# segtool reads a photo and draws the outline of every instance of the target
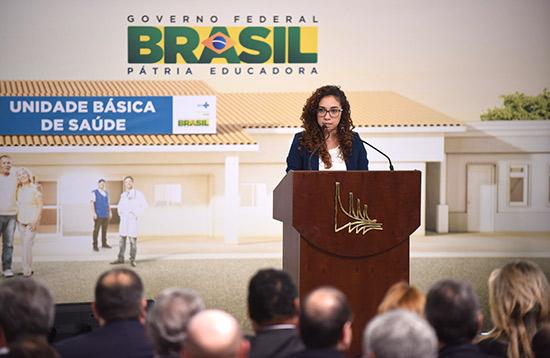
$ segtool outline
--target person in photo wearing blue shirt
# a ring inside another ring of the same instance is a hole
[[[98,244],[98,238],[99,230],[101,229],[102,248],[111,248],[107,241],[107,231],[110,218],[111,219],[112,215],[109,202],[109,195],[106,189],[106,183],[104,179],[99,179],[98,184],[98,188],[92,191],[90,200],[92,213],[94,222],[93,237],[93,251],[99,251]]]

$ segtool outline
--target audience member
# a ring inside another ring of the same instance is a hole
[[[58,354],[52,346],[50,346],[46,338],[41,336],[28,336],[13,342],[15,343],[9,345],[9,354],[6,356],[9,358],[59,358]]]
[[[284,357],[304,349],[295,327],[298,322],[299,302],[297,290],[290,276],[282,270],[270,269],[264,269],[258,271],[250,280],[248,288],[248,313],[253,325],[255,336],[250,338],[251,343],[250,358],[272,357],[270,358]]]
[[[378,314],[384,313],[390,310],[400,308],[409,310],[423,316],[426,298],[422,291],[415,287],[405,282],[398,282],[391,286],[384,297],[378,308]]]
[[[52,326],[54,321],[54,305],[52,296],[47,287],[38,281],[33,279],[16,278],[0,282],[0,354],[6,354],[8,351],[8,346],[25,337],[33,336],[45,338]]]
[[[145,333],[144,321],[145,317],[146,302],[143,295],[143,285],[141,279],[136,273],[129,269],[119,268],[104,272],[98,279],[95,289],[95,301],[92,305],[92,309],[101,327],[89,333],[74,337],[58,342],[55,346],[62,357],[100,357],[104,358],[113,357],[153,357],[152,345]]]
[[[449,279],[444,279],[434,284],[428,293],[425,310],[426,318],[435,330],[437,336],[439,340],[439,358],[478,357],[480,358],[488,356],[480,352],[479,347],[472,342],[478,334],[482,323],[482,316],[478,299],[471,285],[466,282]]]
[[[533,353],[535,358],[550,358],[550,324],[546,324],[534,335],[532,342],[532,347]]]
[[[482,351],[497,356],[511,358],[533,358],[533,353],[531,347],[531,341],[537,330],[543,324],[550,321],[550,290],[548,281],[544,274],[536,264],[528,261],[515,261],[507,264],[501,268],[494,270],[488,279],[489,303],[492,321],[494,326],[490,332],[480,338],[479,345]]]
[[[352,340],[352,332],[351,325],[352,315],[351,308],[346,297],[343,292],[335,288],[326,286],[316,289],[307,295],[304,300],[300,314],[299,329],[300,335],[306,349],[292,356],[304,358],[311,357],[344,357],[344,351],[348,349]]]
[[[151,337],[154,344],[156,357],[163,358],[172,358],[179,357],[179,353],[182,349],[186,334],[187,326],[190,319],[197,313],[205,308],[203,301],[195,292],[189,289],[169,288],[162,291],[155,299],[155,303],[148,315],[147,322],[147,331]]]
[[[371,358],[433,358],[437,357],[437,340],[436,335],[433,329],[425,320],[415,313],[401,309],[395,309],[375,317],[365,328],[363,340],[363,349],[364,357]]]
[[[195,315],[189,322],[187,330],[187,336],[181,356],[184,358],[233,358],[246,357],[248,352],[249,346],[247,341],[242,338],[242,333],[239,325],[235,318],[226,312],[219,310],[203,310]]]

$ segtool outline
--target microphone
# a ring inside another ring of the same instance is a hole
[[[360,138],[361,142],[362,142],[375,150],[381,154],[389,161],[389,165],[390,171],[394,171],[394,167],[393,166],[390,158],[384,153],[369,143],[361,139]]]
[[[313,155],[319,151],[321,147],[328,138],[328,136],[331,134],[327,132],[324,136],[323,140],[310,154],[308,158],[308,170],[312,170],[311,165],[311,160]],[[321,129],[324,134],[327,128],[325,124],[323,124],[321,128]]]

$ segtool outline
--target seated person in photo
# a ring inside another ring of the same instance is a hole
[[[11,278],[0,282],[0,356],[8,353],[10,347],[20,340],[34,337],[45,340],[53,324],[55,311],[52,295],[47,287],[39,281],[31,278]]]
[[[425,310],[427,319],[434,329],[437,335],[440,347],[439,352],[439,358],[447,358],[470,357],[475,358],[492,357],[481,352],[478,346],[472,343],[478,334],[482,323],[482,316],[477,296],[469,283],[450,279],[445,279],[435,283],[428,292]]]
[[[300,314],[299,329],[300,335],[306,349],[291,356],[304,358],[313,357],[329,357],[341,358],[345,357],[344,352],[350,347],[352,339],[352,332],[351,325],[352,315],[351,308],[344,293],[337,289],[332,287],[325,286],[316,289],[307,295],[304,300]]]
[[[391,286],[384,297],[378,308],[378,313],[381,314],[393,309],[402,308],[416,313],[422,317],[424,314],[424,307],[426,299],[424,293],[417,288],[405,282],[398,282]]]
[[[169,288],[164,290],[155,298],[155,302],[147,318],[147,332],[152,339],[155,349],[156,357],[161,358],[178,358],[186,336],[188,322],[194,315],[205,308],[203,301],[195,292],[189,289]]]
[[[437,357],[437,340],[436,335],[432,327],[421,317],[415,313],[401,309],[396,309],[377,316],[372,320],[368,324],[364,331],[363,340],[363,358],[433,358]]]
[[[250,280],[248,288],[248,312],[256,335],[250,338],[251,348],[249,358],[269,358],[286,357],[290,354],[303,350],[304,346],[299,338],[296,326],[298,322],[299,302],[297,290],[290,276],[285,271],[274,269],[264,269],[258,271]]]
[[[133,271],[128,269],[120,268],[106,271],[98,278],[95,289],[95,300],[92,305],[92,309],[101,327],[91,332],[57,342],[55,346],[61,357],[80,357],[85,358],[100,357],[105,358],[126,357],[145,358],[153,357],[153,348],[145,332],[146,301],[144,297],[142,279]]]

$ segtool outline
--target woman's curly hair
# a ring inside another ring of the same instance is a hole
[[[353,130],[354,126],[351,117],[351,112],[349,103],[344,92],[338,86],[328,85],[319,88],[308,98],[303,108],[301,119],[304,132],[300,142],[300,148],[306,148],[310,153],[319,147],[319,155],[323,162],[326,169],[332,167],[331,158],[325,143],[325,135],[322,130],[317,121],[317,115],[320,101],[324,97],[329,96],[333,96],[339,101],[342,108],[340,123],[337,128],[337,134],[341,153],[343,157],[344,161],[348,159],[352,149]]]

